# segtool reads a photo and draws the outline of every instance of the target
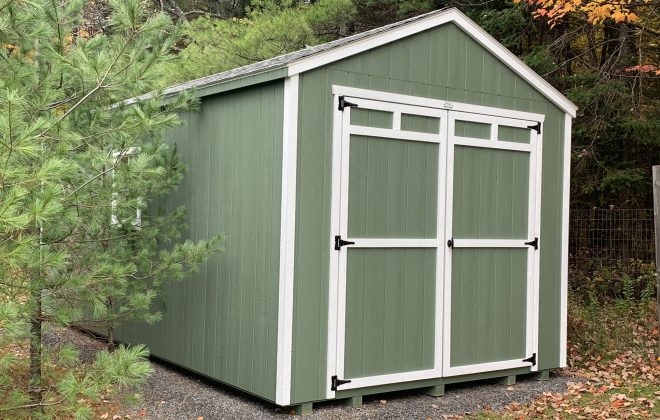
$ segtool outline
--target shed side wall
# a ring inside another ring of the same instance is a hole
[[[188,227],[182,239],[201,240],[220,234],[225,235],[224,252],[212,257],[193,278],[167,287],[162,307],[163,319],[154,326],[132,325],[121,329],[118,336],[122,341],[147,344],[154,355],[270,400],[275,400],[277,336],[282,155],[283,82],[279,81],[217,95],[203,97],[199,112],[188,112],[182,115],[185,125],[174,129],[168,134],[169,140],[176,144],[181,161],[188,165],[188,170],[179,189],[159,204],[169,212],[183,204],[187,209],[186,220]]]
[[[331,89],[333,84],[544,114],[542,194],[540,305],[539,369],[559,367],[560,290],[562,193],[564,113],[452,23],[441,26],[300,75],[299,139],[298,143],[297,212],[292,373],[292,403],[324,399],[327,379],[326,370],[328,284],[330,230],[331,160],[332,142],[332,113],[334,106]]]

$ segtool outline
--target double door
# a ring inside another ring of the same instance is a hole
[[[537,344],[538,291],[539,147],[538,121],[511,118],[361,97],[340,96],[335,116],[332,219],[328,367],[328,398],[339,390],[529,366],[533,371]]]

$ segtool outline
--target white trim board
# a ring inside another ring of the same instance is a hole
[[[539,91],[548,99],[572,117],[576,116],[577,107],[556,89],[531,69],[484,30],[456,8],[451,8],[429,15],[429,16],[366,38],[353,42],[316,54],[293,61],[287,65],[289,75],[299,74],[360,53],[450,22],[454,23],[518,75]]]
[[[342,95],[354,98],[366,99],[375,101],[390,102],[396,104],[403,104],[434,109],[435,111],[445,109],[445,110],[506,118],[504,125],[516,126],[513,120],[523,120],[543,123],[545,119],[545,115],[541,114],[491,107],[468,104],[415,96],[385,92],[337,85],[332,85],[332,93],[335,95]],[[380,107],[385,110],[389,108]]]
[[[567,305],[568,283],[568,253],[569,219],[570,195],[570,175],[571,153],[571,139],[572,121],[571,114],[565,114],[564,134],[563,177],[562,212],[562,218],[561,239],[562,243],[561,256],[561,269],[560,308],[560,334],[559,363],[562,368],[567,366]]]
[[[277,345],[276,394],[275,403],[284,406],[289,405],[291,400],[291,380],[293,321],[294,260],[295,252],[296,181],[297,159],[297,142],[299,90],[299,76],[295,75],[285,79],[283,106],[284,111],[283,132],[282,177],[282,194],[281,199],[279,283]]]

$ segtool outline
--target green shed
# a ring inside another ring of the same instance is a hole
[[[161,205],[188,207],[188,238],[200,239],[224,232],[226,252],[210,259],[192,281],[169,286],[163,304],[164,319],[154,326],[130,325],[117,332],[122,341],[147,344],[158,357],[283,406],[296,405],[305,412],[315,401],[346,398],[358,403],[362,395],[417,388],[440,395],[445,384],[547,371],[566,365],[567,241],[571,123],[577,112],[574,105],[462,13],[451,7],[353,36],[168,88],[166,95],[192,89],[201,100],[201,109],[182,115],[187,124],[168,133],[190,170],[181,187]]]

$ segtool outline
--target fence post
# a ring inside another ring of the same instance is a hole
[[[656,312],[658,325],[658,329],[660,329],[660,164],[652,167],[653,190],[654,204],[655,241],[656,267]],[[658,341],[658,346],[656,355],[660,360],[660,335]]]

